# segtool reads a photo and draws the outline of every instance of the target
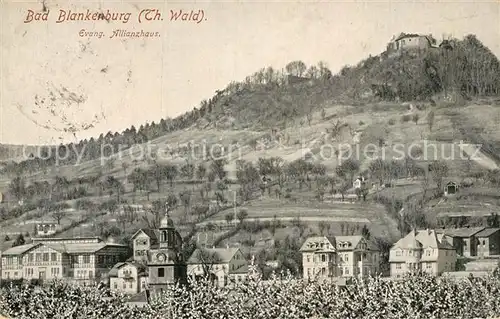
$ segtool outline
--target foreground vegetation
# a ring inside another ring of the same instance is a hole
[[[496,272],[487,278],[454,280],[423,275],[411,275],[401,281],[385,280],[378,278],[369,278],[365,280],[356,280],[344,288],[329,284],[275,278],[266,282],[252,281],[225,288],[214,287],[207,283],[192,283],[191,289],[179,288],[172,289],[143,308],[136,308],[126,304],[124,296],[112,294],[105,290],[93,287],[80,288],[67,286],[61,283],[54,283],[39,289],[28,286],[6,289],[1,292],[0,311],[13,318],[101,318],[292,318],[469,318],[488,318],[500,314],[500,278]]]

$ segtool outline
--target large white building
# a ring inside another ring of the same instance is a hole
[[[365,276],[377,274],[379,272],[380,254],[378,250],[372,243],[362,236],[338,236],[334,237],[320,236],[307,238],[300,250],[303,257],[303,278],[307,280],[343,277]]]
[[[416,230],[412,231],[406,236],[394,244],[390,251],[390,257],[389,257],[391,277],[399,278],[408,273],[423,271],[435,275],[439,275],[445,272],[454,271],[457,258],[456,250],[447,240],[445,236],[439,236],[435,230],[426,229],[428,230]]]

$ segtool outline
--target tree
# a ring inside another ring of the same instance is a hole
[[[438,191],[443,192],[442,188],[443,178],[447,176],[448,172],[448,165],[443,161],[434,161],[429,164],[428,170],[432,177],[435,183],[436,182],[437,183]]]
[[[170,187],[173,187],[173,183],[174,181],[177,177],[179,173],[177,166],[173,165],[167,165],[164,170],[165,171],[165,175],[167,179],[170,183]]]
[[[370,239],[371,234],[367,226],[368,225],[363,225],[363,227],[361,231],[362,236],[368,240]]]
[[[237,169],[236,175],[241,188],[240,189],[240,194],[245,201],[251,199],[254,190],[260,181],[259,171],[250,163],[242,160],[238,160],[236,164],[237,165],[236,169]]]
[[[157,188],[157,191],[160,192],[161,183],[166,177],[166,172],[167,168],[162,166],[163,165],[156,164],[150,169],[150,173],[153,179],[155,180]]]
[[[126,162],[122,162],[122,167],[124,174],[125,178],[127,178],[127,171],[129,167],[129,164]]]
[[[234,215],[234,214],[230,212],[226,214],[225,217],[226,222],[229,224],[233,221]]]
[[[244,209],[241,209],[237,214],[237,217],[241,224],[248,216],[248,212]]]
[[[117,202],[120,203],[120,197],[122,193],[123,193],[125,189],[121,181],[120,181],[113,176],[108,176],[105,183],[107,188],[108,188],[110,195],[115,194],[116,194],[117,198]]]
[[[487,223],[488,227],[496,228],[500,227],[500,222],[498,214],[493,212],[491,215],[487,217]]]
[[[199,164],[196,171],[196,176],[199,180],[203,180],[206,176],[207,171],[206,167],[202,164]]]
[[[17,176],[10,182],[8,188],[10,193],[19,201],[22,199],[25,194],[26,188],[24,179],[18,176]]]
[[[195,167],[194,165],[190,163],[187,163],[181,167],[180,171],[180,175],[187,180],[192,180],[194,176],[195,171]]]
[[[414,124],[418,124],[419,116],[419,114],[417,113],[413,115],[412,120],[416,123]]]
[[[288,63],[285,68],[288,73],[288,74],[296,76],[300,76],[299,77],[303,75],[307,68],[307,67],[304,62],[300,61],[291,61],[293,62]]]
[[[25,240],[23,235],[21,232],[17,237],[13,244],[12,243],[12,247],[20,246],[25,244]]]
[[[434,111],[430,111],[430,112],[427,117],[428,124],[430,132],[431,131],[432,131],[434,125],[434,121],[435,117]]]
[[[336,169],[336,172],[338,176],[348,180],[351,185],[352,185],[354,180],[354,176],[359,170],[360,165],[358,161],[349,158],[341,163]]]

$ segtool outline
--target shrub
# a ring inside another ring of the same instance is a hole
[[[395,124],[395,120],[394,119],[390,119],[388,122],[389,125],[394,125]]]

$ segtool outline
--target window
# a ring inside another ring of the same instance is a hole
[[[114,288],[117,289],[118,287],[118,285],[116,281],[114,284]]]
[[[396,269],[401,269],[401,264],[397,263],[399,264],[396,264]]]
[[[33,262],[34,258],[34,254],[32,253],[31,252],[28,256],[28,260],[29,262]]]
[[[89,264],[90,262],[90,255],[84,255],[83,258],[83,263],[85,264]]]
[[[321,274],[324,275],[326,274],[326,268],[323,267],[321,270]]]
[[[55,253],[51,253],[51,261],[56,261],[57,259],[57,254]]]
[[[49,260],[49,253],[43,253],[43,260],[44,262],[48,262]]]
[[[397,250],[399,251],[396,251],[396,256],[401,256],[401,251]]]
[[[326,257],[323,253],[321,256],[321,261],[324,262],[326,261]]]
[[[426,268],[428,269],[432,268],[432,264],[429,262],[427,263],[426,264]]]
[[[347,266],[345,269],[345,274],[348,275],[349,275],[349,269]]]
[[[36,261],[39,262],[42,260],[42,254],[40,253],[36,253]]]
[[[163,268],[158,268],[158,277],[164,277],[165,275],[165,269]]]
[[[308,255],[306,256],[307,262],[310,262],[310,256]]]
[[[129,288],[132,289],[133,288],[133,284],[131,281],[129,284]]]
[[[485,240],[483,240],[482,242],[483,248],[485,245]]]
[[[430,256],[431,255],[431,251],[430,250],[426,250],[426,256]]]

